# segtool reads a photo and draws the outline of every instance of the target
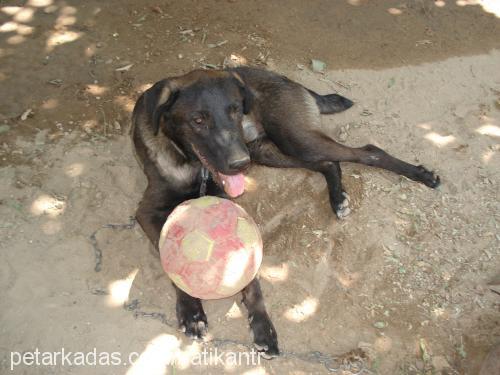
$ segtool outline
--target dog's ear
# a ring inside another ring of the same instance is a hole
[[[168,112],[179,96],[179,85],[173,80],[164,80],[159,82],[158,82],[146,92],[145,100],[146,110],[149,115],[148,115],[151,122],[153,132],[155,136],[158,134],[162,118],[163,115]]]
[[[244,82],[240,75],[234,72],[232,73],[236,80],[237,81],[240,92],[243,98],[243,114],[247,115],[248,114],[249,114],[253,106],[254,100],[254,96],[250,89],[249,88]]]
[[[158,134],[162,117],[162,116],[168,112],[177,99],[179,95],[179,90],[171,91],[167,99],[163,103],[159,101],[153,113],[152,126],[153,124],[153,131],[155,136]]]

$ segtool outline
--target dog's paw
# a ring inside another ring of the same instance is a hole
[[[178,314],[179,327],[180,331],[185,333],[185,335],[193,339],[203,339],[206,335],[208,331],[208,325],[206,316],[202,308],[197,309],[193,309],[192,306],[188,307],[184,306],[184,308],[181,308]]]
[[[344,197],[343,201],[339,204],[335,206],[335,212],[338,218],[338,219],[342,220],[346,218],[351,212],[351,210],[349,206],[350,199],[349,195],[345,192],[342,192],[343,197]]]
[[[255,315],[250,319],[250,324],[253,335],[254,341],[254,347],[263,358],[268,359],[272,359],[279,356],[280,352],[279,353],[277,334],[273,325],[266,313],[265,317],[264,315],[259,316]]]
[[[433,171],[430,171],[420,164],[417,168],[418,172],[417,176],[418,180],[419,181],[423,183],[427,186],[431,188],[435,188],[439,186],[440,184],[440,177],[436,175]]]

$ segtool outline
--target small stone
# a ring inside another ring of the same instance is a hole
[[[345,142],[347,140],[348,134],[342,129],[339,135],[339,137],[338,137],[340,142]]]
[[[127,64],[127,65],[120,67],[114,70],[119,71],[126,71],[130,70],[131,66],[132,68],[134,64]]]
[[[378,329],[382,329],[386,327],[387,327],[387,323],[382,321],[378,321],[380,322],[375,322],[373,325],[374,327]]]
[[[28,109],[24,112],[23,113],[20,117],[21,121],[25,121],[29,116],[33,114],[33,112],[31,108]]]
[[[312,232],[315,236],[320,237],[325,233],[321,230],[313,230]]]
[[[422,338],[419,341],[420,352],[422,359],[425,363],[428,363],[431,357],[426,340]]]
[[[326,69],[326,63],[320,60],[315,59],[311,59],[311,67],[312,71],[319,73],[324,73],[324,72]]]
[[[58,78],[57,79],[53,79],[46,82],[48,83],[55,86],[61,86],[63,84],[63,80]]]

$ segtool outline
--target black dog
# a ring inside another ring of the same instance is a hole
[[[252,161],[266,166],[282,168],[305,168],[322,173],[326,177],[332,209],[340,219],[349,213],[347,196],[342,188],[340,162],[355,162],[390,170],[433,188],[439,185],[439,178],[422,166],[414,166],[391,156],[376,146],[369,145],[359,148],[352,148],[342,145],[315,129],[320,121],[320,114],[331,114],[348,109],[354,103],[336,94],[320,95],[280,75],[255,68],[240,67],[221,71],[194,71],[183,76],[162,80],[150,88],[138,99],[133,112],[133,140],[137,154],[148,180],[148,186],[137,211],[137,219],[154,246],[158,248],[159,235],[167,216],[179,204],[188,199],[199,197],[201,189],[212,195],[236,197],[244,192],[243,173]],[[271,357],[279,354],[276,332],[265,308],[259,283],[256,278],[242,292],[256,347],[266,356]],[[200,300],[188,295],[176,287],[177,297],[176,311],[180,327],[189,336],[200,338],[206,334],[207,320]]]

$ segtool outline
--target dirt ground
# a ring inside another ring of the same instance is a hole
[[[91,366],[67,365],[15,366],[13,374],[172,374],[177,373],[318,374],[340,365],[336,373],[421,374],[477,374],[485,356],[500,339],[499,185],[500,181],[500,10],[497,2],[484,0],[400,1],[326,0],[303,1],[223,0],[193,1],[84,1],[33,0],[0,2],[0,373],[11,373],[11,352],[60,351],[139,353],[139,359],[133,364]],[[357,103],[346,113],[324,118],[322,130],[348,145],[359,146],[371,142],[410,162],[426,165],[441,174],[442,186],[436,191],[390,173],[350,164],[344,165],[345,186],[351,197],[353,212],[345,221],[336,220],[329,207],[325,183],[321,175],[299,170],[251,169],[252,188],[238,200],[262,228],[266,253],[260,275],[267,306],[278,333],[283,356],[257,365],[234,366],[230,363],[195,366],[189,361],[204,348],[233,352],[248,351],[251,339],[239,297],[204,303],[213,340],[207,344],[191,342],[175,329],[174,291],[139,226],[102,226],[129,223],[146,183],[134,157],[127,134],[132,104],[145,87],[159,79],[201,67],[221,66],[232,53],[245,57],[250,64],[278,71],[321,93],[339,92]],[[324,74],[312,72],[308,63],[312,57],[328,64]]]

